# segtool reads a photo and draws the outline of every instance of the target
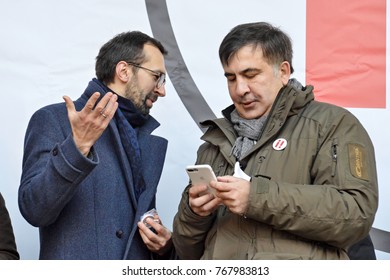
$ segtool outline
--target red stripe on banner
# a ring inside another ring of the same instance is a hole
[[[316,99],[322,101],[336,104],[340,106],[354,108],[386,108],[386,0],[308,0],[307,4],[306,73],[306,83],[314,86]]]

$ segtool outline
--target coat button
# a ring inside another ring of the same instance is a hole
[[[52,152],[53,155],[56,156],[58,155],[58,149],[56,148],[54,148]]]
[[[123,231],[121,230],[117,230],[116,233],[116,235],[119,239],[122,238],[123,234]]]

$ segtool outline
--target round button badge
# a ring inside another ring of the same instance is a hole
[[[273,142],[273,149],[279,151],[284,150],[286,148],[287,144],[288,143],[286,139],[282,138],[279,138]]]

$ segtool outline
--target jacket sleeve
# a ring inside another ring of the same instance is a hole
[[[6,208],[5,201],[0,193],[0,260],[15,260],[19,259],[19,255],[17,251],[14,234],[9,214]]]
[[[282,182],[260,176],[252,177],[249,207],[246,216],[260,222],[266,223],[277,229],[289,232],[307,239],[326,243],[333,246],[346,249],[351,245],[367,236],[373,223],[378,204],[378,192],[376,168],[374,149],[370,139],[364,128],[352,114],[344,113],[328,125],[321,128],[317,153],[313,159],[310,172],[312,184],[294,184]]]
[[[34,114],[31,119],[28,126],[25,137],[23,162],[23,166],[18,200],[20,210],[25,219],[31,224],[38,227],[49,225],[54,222],[64,207],[71,199],[76,191],[79,184],[93,169],[98,163],[98,158],[92,148],[92,159],[83,156],[77,148],[73,140],[70,130],[65,108],[64,106],[63,118],[58,117],[62,115],[56,111],[56,115],[51,111],[47,109],[41,109]]]
[[[173,242],[179,259],[200,259],[203,254],[206,236],[214,221],[216,213],[206,217],[202,217],[194,213],[189,206],[188,193],[189,185],[184,191],[178,209],[178,211],[174,218],[173,227]]]

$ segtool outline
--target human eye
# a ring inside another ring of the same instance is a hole
[[[161,73],[158,78],[158,82],[161,83],[163,83],[164,84],[166,80],[165,79],[165,74]]]
[[[259,70],[255,69],[248,69],[248,70],[244,72],[244,76],[249,79],[255,78],[260,72]]]
[[[227,77],[228,82],[232,82],[236,80],[236,76],[232,74],[225,74],[226,79]]]

